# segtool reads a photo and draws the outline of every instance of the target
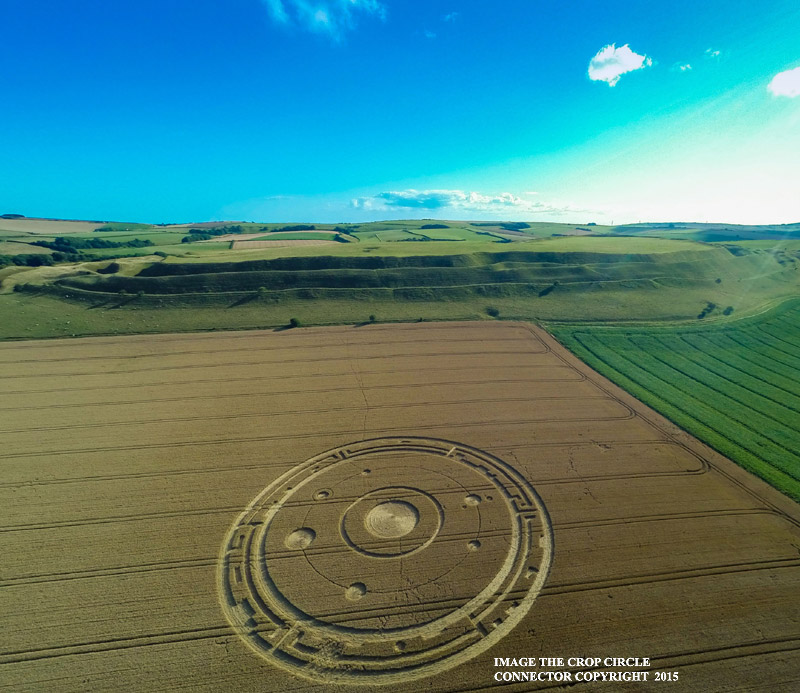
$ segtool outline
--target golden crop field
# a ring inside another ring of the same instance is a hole
[[[713,691],[726,689],[788,691],[800,688],[800,510],[796,504],[692,438],[581,363],[545,332],[520,322],[391,325],[17,342],[0,344],[0,691],[316,691],[320,690],[467,691],[497,687],[495,658],[649,658],[649,681],[624,690]],[[552,690],[565,680],[510,683],[503,691]],[[655,683],[655,672],[678,672],[679,681]],[[619,691],[622,685],[608,682],[577,689]],[[563,666],[572,683],[584,666]]]

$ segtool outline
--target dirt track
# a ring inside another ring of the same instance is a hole
[[[313,691],[356,682],[384,690],[466,691],[494,686],[494,657],[650,657],[651,671],[679,671],[678,683],[576,685],[576,690],[718,691],[734,688],[788,692],[800,687],[800,508],[677,429],[564,352],[547,334],[523,324],[486,322],[16,342],[0,345],[0,556],[0,691],[168,690]],[[556,683],[520,683],[503,690],[552,689]]]

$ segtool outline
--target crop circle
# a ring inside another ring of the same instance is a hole
[[[429,438],[384,438],[353,443],[322,453],[288,471],[262,491],[235,521],[223,543],[218,572],[221,605],[229,622],[252,650],[279,668],[320,683],[379,684],[399,682],[436,674],[469,660],[501,639],[525,617],[548,576],[553,552],[551,524],[542,501],[519,471],[489,453],[461,444]]]

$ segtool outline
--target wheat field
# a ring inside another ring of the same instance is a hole
[[[520,322],[413,324],[16,342],[0,344],[0,624],[0,691],[305,691],[328,690],[469,691],[493,687],[496,657],[648,657],[651,671],[679,671],[670,691],[796,690],[800,683],[800,606],[800,510],[796,504],[697,441],[584,365],[542,330]],[[510,683],[508,691],[551,689],[558,683]]]

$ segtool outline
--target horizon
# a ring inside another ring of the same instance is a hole
[[[660,220],[639,221],[615,224],[609,224],[583,220],[571,221],[545,221],[532,219],[483,218],[460,219],[447,217],[396,217],[380,218],[351,222],[339,220],[281,219],[214,219],[210,220],[145,222],[135,219],[120,219],[70,218],[30,216],[11,212],[13,213],[0,213],[0,219],[11,219],[95,223],[105,224],[110,223],[143,223],[155,226],[183,226],[212,223],[227,224],[257,223],[270,224],[314,224],[327,225],[346,224],[350,225],[410,221],[423,221],[446,222],[459,224],[484,223],[492,222],[501,223],[523,222],[530,224],[562,224],[566,226],[581,224],[592,226],[612,226],[616,227],[669,225],[678,227],[708,225],[754,227],[761,226],[775,227],[786,226],[800,226],[800,221],[771,224],[740,224],[735,222],[717,221],[706,222],[679,220],[674,221]]]
[[[119,219],[161,224],[251,219],[257,222],[355,223],[407,219],[545,222],[549,223],[786,225],[800,223],[800,55],[796,40],[800,6],[795,0],[770,0],[755,6],[743,0],[653,2],[646,9],[615,0],[597,8],[556,7],[542,1],[401,3],[396,0],[242,0],[222,6],[213,0],[114,3],[32,0],[0,8],[6,50],[0,61],[0,86],[10,95],[0,117],[5,166],[0,174],[0,211],[54,219]]]

